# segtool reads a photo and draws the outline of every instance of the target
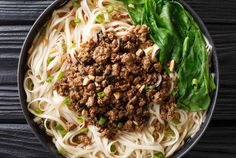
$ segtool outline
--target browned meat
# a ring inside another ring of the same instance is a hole
[[[83,144],[85,146],[89,145],[90,143],[91,145],[91,140],[88,136],[84,134],[81,134],[77,136],[76,141],[78,144]]]
[[[66,128],[69,132],[70,131],[76,128],[77,127],[74,123],[70,122],[66,122]]]
[[[170,119],[174,114],[174,110],[176,106],[175,101],[172,97],[169,96],[170,80],[168,74],[162,72],[162,67],[160,63],[151,59],[151,57],[145,55],[144,50],[153,45],[152,41],[148,38],[148,28],[145,26],[136,26],[130,30],[128,34],[120,37],[116,36],[114,32],[107,32],[105,36],[101,33],[98,34],[98,42],[90,41],[82,45],[82,49],[78,52],[79,56],[79,63],[71,64],[69,70],[66,71],[64,77],[55,84],[55,88],[60,95],[68,97],[72,100],[71,104],[69,107],[74,110],[80,115],[84,115],[90,118],[93,123],[100,127],[102,133],[109,138],[115,138],[120,130],[133,131],[141,131],[146,126],[150,116],[148,109],[151,102],[161,104],[161,117],[164,119]],[[157,86],[156,84],[160,75],[162,75],[162,83]],[[77,141],[88,141],[87,138],[82,135]]]

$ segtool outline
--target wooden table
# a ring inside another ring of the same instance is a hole
[[[31,26],[40,14],[53,0],[0,0],[0,158],[53,158],[34,135],[25,120],[19,102],[16,81],[16,73],[19,54],[24,40]],[[199,15],[203,20],[208,28],[212,36],[217,49],[217,54],[219,59],[220,69],[220,90],[215,111],[211,122],[206,132],[199,142],[186,156],[190,158],[236,158],[236,0],[187,0],[187,2]]]

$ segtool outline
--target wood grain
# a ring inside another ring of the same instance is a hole
[[[1,158],[8,158],[12,157],[17,158],[54,158],[39,142],[32,133],[30,129],[27,125],[23,124],[0,124],[0,150]],[[236,153],[235,149],[236,145],[234,142],[236,142],[236,137],[231,136],[236,134],[236,126],[230,127],[212,127],[210,126],[207,131],[199,142],[185,157],[188,158],[199,158],[199,154],[201,158],[217,158],[221,157],[230,158],[234,158]]]
[[[32,133],[25,120],[19,102],[16,81],[16,73],[19,54],[24,40],[31,26],[37,18],[43,11],[54,0],[0,0],[0,158],[53,158]],[[218,157],[232,158],[236,158],[236,128],[235,124],[236,120],[236,55],[236,0],[185,0],[199,15],[203,20],[208,28],[213,39],[216,47],[219,60],[220,72],[220,90],[215,112],[214,111],[213,120],[206,132],[200,141],[185,157],[190,158],[220,158]]]

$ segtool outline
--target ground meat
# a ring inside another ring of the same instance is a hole
[[[77,136],[76,141],[78,144],[83,144],[85,146],[89,145],[90,143],[91,145],[91,140],[88,136],[84,134],[81,134]]]
[[[176,82],[167,73],[163,73],[161,64],[157,61],[152,59],[153,57],[145,55],[144,50],[153,46],[153,42],[148,38],[148,28],[145,26],[139,26],[131,28],[127,34],[119,37],[113,32],[108,32],[104,35],[102,32],[98,33],[98,41],[95,42],[91,40],[81,46],[81,50],[78,51],[79,58],[77,63],[72,63],[61,80],[55,84],[54,88],[61,96],[69,97],[72,101],[69,107],[80,115],[89,117],[94,124],[99,127],[103,135],[113,140],[122,130],[129,131],[142,131],[148,124],[150,115],[149,110],[149,104],[153,102],[161,105],[160,111],[162,119],[166,120],[172,118],[174,114],[174,110],[176,106],[175,100],[169,95],[170,81]],[[89,143],[88,138],[83,135],[80,135],[77,141]],[[160,76],[162,76],[162,82],[157,85]]]
[[[66,128],[69,132],[70,131],[76,128],[77,127],[74,123],[70,122],[66,122]]]

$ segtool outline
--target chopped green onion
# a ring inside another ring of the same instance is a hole
[[[112,13],[114,10],[115,9],[113,5],[109,5],[106,9],[107,14],[108,13]]]
[[[119,127],[117,128],[123,128],[123,123],[121,122],[119,122],[117,126]]]
[[[33,90],[33,84],[32,80],[29,80],[27,86],[29,89],[29,90]]]
[[[80,24],[81,23],[81,19],[79,18],[75,18],[74,21],[75,24]]]
[[[174,91],[171,92],[171,96],[175,97],[177,95],[177,91],[172,90]]]
[[[62,125],[58,124],[57,124],[55,128],[56,130],[60,132],[63,137],[65,136],[67,132],[63,127]]]
[[[34,111],[35,113],[40,115],[41,114],[44,112],[40,109],[39,108],[35,108]]]
[[[78,121],[80,124],[84,122],[84,118],[83,117],[80,117],[79,116]]]
[[[52,81],[53,77],[51,76],[49,76],[46,80],[47,83],[52,83]]]
[[[83,128],[79,130],[81,131],[79,132],[83,133],[87,133],[88,132],[88,128]]]
[[[164,158],[164,157],[163,153],[159,152],[160,153],[155,153],[153,158]]]
[[[78,8],[82,7],[81,6],[81,4],[77,1],[79,0],[73,0],[72,3],[73,7]]]
[[[165,64],[163,67],[164,71],[170,73],[171,72],[169,68],[169,66],[168,68]]]
[[[116,147],[113,145],[111,145],[110,150],[113,154],[114,153],[116,152]]]
[[[55,57],[49,57],[47,61],[47,64],[51,64],[49,63],[54,60]]]
[[[172,129],[168,128],[165,130],[164,136],[167,138],[174,135],[174,131],[173,133]]]
[[[155,84],[151,84],[146,87],[150,90],[152,90],[156,88],[156,85]]]
[[[95,21],[100,24],[104,24],[105,22],[104,15],[103,14],[99,14],[96,18]]]
[[[43,131],[45,131],[46,130],[43,123],[40,123],[39,128]]]
[[[72,100],[68,97],[67,96],[63,103],[66,105],[68,105],[72,103]]]
[[[98,122],[99,125],[102,126],[105,124],[106,120],[107,119],[101,116]]]
[[[71,49],[75,49],[76,48],[76,44],[74,42],[71,46]]]
[[[98,92],[97,95],[99,97],[104,97],[105,95],[106,94],[102,91],[103,92]]]
[[[64,72],[59,72],[58,77],[57,75],[57,80],[61,80],[64,74]]]
[[[61,154],[65,154],[66,152],[66,150],[65,149],[61,147],[62,148],[58,149],[58,152]]]
[[[171,121],[175,124],[177,124],[181,123],[179,119],[177,118],[175,118]]]

